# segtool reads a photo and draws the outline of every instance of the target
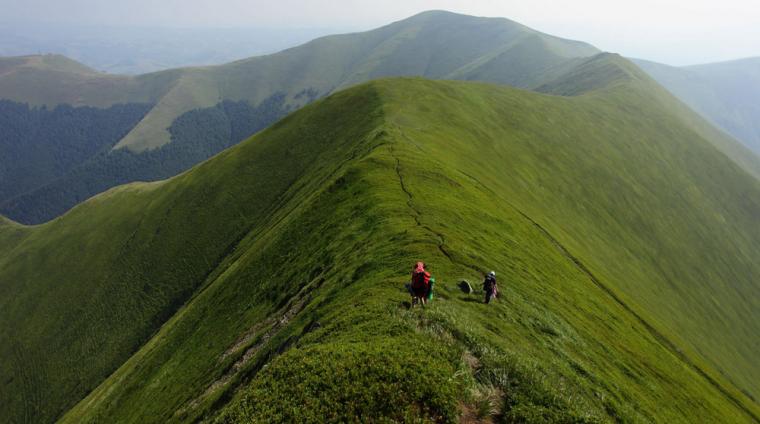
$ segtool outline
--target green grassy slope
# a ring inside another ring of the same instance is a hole
[[[202,418],[232,421],[266,417],[285,421],[348,417],[431,418],[455,422],[457,415],[500,414],[507,420],[757,421],[759,407],[735,388],[756,391],[752,348],[757,342],[758,204],[760,185],[629,79],[569,99],[482,84],[392,78],[343,91],[296,113],[248,141],[165,183],[125,185],[87,202],[53,222],[37,227],[0,226],[7,252],[0,261],[0,332],[9,343],[0,348],[4,420],[54,418],[109,376],[64,417],[64,421],[186,421]],[[427,311],[407,311],[403,286],[411,262],[423,258],[438,278],[438,299]],[[499,271],[503,297],[488,308],[454,287],[461,277],[476,282],[488,268]]]
[[[656,102],[662,110],[666,110],[683,125],[688,127],[702,138],[707,140],[747,172],[760,180],[760,157],[729,135],[725,133],[703,118],[687,105],[679,101],[653,79],[632,63],[616,54],[602,53],[590,58],[578,59],[560,74],[535,89],[536,91],[565,96],[577,96],[594,90],[599,87],[625,84],[634,85],[640,90],[647,92],[652,102]]]
[[[683,67],[673,67],[648,61],[636,60],[635,62],[661,84],[700,114],[760,155],[760,106],[757,100],[760,96],[760,57],[741,60]]]
[[[13,407],[3,408],[3,422],[12,417],[48,421],[70,406],[126,359],[200,286],[224,257],[233,251],[238,240],[271,216],[291,186],[314,160],[315,150],[326,146],[292,146],[283,143],[268,149],[252,161],[246,156],[231,158],[230,167],[216,168],[203,165],[198,168],[205,183],[188,191],[196,173],[180,176],[167,183],[127,185],[105,193],[76,208],[60,219],[39,227],[30,227],[24,241],[0,260],[2,304],[0,322],[3,340],[10,340],[1,347],[3,384],[2,402]],[[244,182],[245,197],[236,199],[236,192],[219,191],[217,185],[234,179],[234,174]],[[349,137],[363,127],[347,128],[339,125],[339,110],[330,115],[333,134]],[[253,152],[262,150],[260,146],[250,145]]]

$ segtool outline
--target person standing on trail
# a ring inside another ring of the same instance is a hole
[[[427,298],[430,287],[430,274],[425,269],[425,264],[422,262],[417,262],[414,267],[411,275],[410,292],[412,296],[412,307],[414,307],[418,302],[424,306],[427,302]]]
[[[496,275],[495,271],[490,271],[487,275],[484,280],[483,285],[483,289],[485,293],[485,303],[489,304],[491,300],[497,296],[497,288]]]

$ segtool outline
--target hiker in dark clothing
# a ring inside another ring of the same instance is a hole
[[[496,298],[498,289],[497,288],[496,275],[494,271],[491,271],[485,278],[483,284],[483,289],[485,293],[485,302],[486,304],[490,303],[491,299]]]
[[[422,262],[417,262],[412,272],[410,286],[410,292],[412,296],[412,308],[419,302],[424,306],[427,302],[428,293],[430,288],[430,274],[425,269],[425,264]]]

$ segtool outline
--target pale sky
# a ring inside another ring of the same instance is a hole
[[[168,26],[173,27],[309,27],[366,30],[427,10],[439,9],[481,16],[506,17],[538,30],[562,37],[586,41],[605,51],[677,65],[710,62],[760,55],[760,0],[575,0],[571,1],[531,0],[446,0],[442,1],[410,0],[377,1],[371,0],[310,1],[305,0],[0,0],[0,22],[59,23],[82,25]]]

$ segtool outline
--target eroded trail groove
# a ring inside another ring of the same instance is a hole
[[[246,332],[218,358],[218,362],[222,363],[228,358],[235,355],[240,355],[227,369],[224,374],[212,382],[201,395],[197,397],[176,412],[174,416],[180,416],[190,410],[197,409],[200,404],[220,390],[225,390],[234,388],[229,384],[237,377],[242,376],[246,368],[252,360],[267,344],[274,337],[294,319],[311,301],[313,292],[319,289],[325,280],[321,278],[316,281],[308,284],[282,308],[265,320],[254,325]]]
[[[400,186],[402,190],[407,196],[407,205],[411,211],[410,216],[414,219],[416,226],[420,227],[433,235],[437,240],[436,244],[439,251],[450,261],[470,269],[478,273],[484,272],[477,266],[459,261],[453,258],[451,254],[445,247],[445,236],[441,233],[433,229],[421,221],[422,213],[414,205],[414,198],[407,186],[403,177],[402,172],[401,162],[399,158],[395,153],[391,146],[391,154],[395,160],[395,171],[398,177]]]

